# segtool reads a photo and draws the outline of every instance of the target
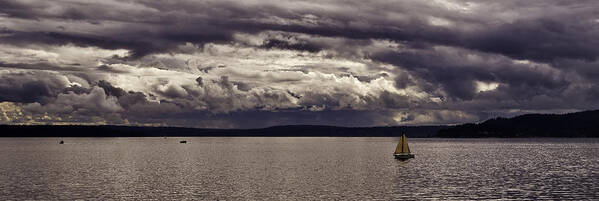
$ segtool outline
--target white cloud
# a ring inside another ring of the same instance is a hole
[[[499,85],[499,83],[493,82],[487,82],[475,81],[476,85],[476,89],[478,93],[483,92],[495,90]]]

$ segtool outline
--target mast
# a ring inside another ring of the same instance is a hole
[[[404,136],[405,136],[402,132],[402,137],[400,138],[401,148],[400,153],[403,153],[404,147]]]
[[[406,138],[405,137],[405,133],[403,133],[402,136],[402,141],[401,139],[402,144],[402,148],[401,152],[404,153],[405,153],[405,149],[403,148],[406,146],[404,146]]]

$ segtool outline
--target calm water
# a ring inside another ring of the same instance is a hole
[[[415,159],[403,162],[394,160],[391,153],[398,138],[152,138],[62,138],[66,144],[58,145],[59,138],[0,138],[0,200],[70,200],[74,199],[97,200],[117,199],[202,200],[285,200],[356,199],[361,200],[424,199],[428,198],[460,200],[467,199],[599,199],[599,139],[410,139],[410,148],[416,155]],[[181,139],[189,140],[187,144],[178,144]]]

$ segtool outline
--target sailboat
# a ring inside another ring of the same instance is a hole
[[[412,158],[414,158],[414,154],[411,154],[410,151],[405,133],[403,133],[397,146],[395,150],[394,155],[395,159],[402,160],[406,160]]]

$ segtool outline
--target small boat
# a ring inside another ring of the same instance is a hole
[[[179,142],[181,143],[187,143],[187,141],[183,140],[181,141]]]
[[[64,141],[61,140],[59,143],[60,144],[64,144]]]
[[[405,160],[416,157],[413,155],[415,154],[411,154],[410,151],[405,133],[403,133],[398,144],[394,153],[395,160],[396,159],[401,160]]]

